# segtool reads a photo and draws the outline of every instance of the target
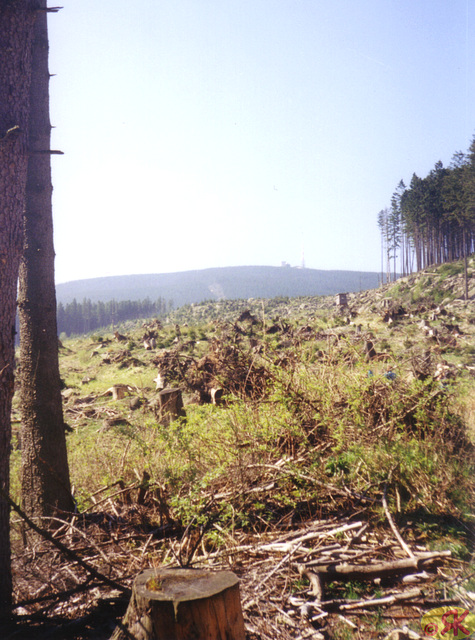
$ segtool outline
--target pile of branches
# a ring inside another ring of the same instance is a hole
[[[274,638],[326,638],[337,622],[353,630],[365,631],[365,637],[370,637],[373,631],[367,617],[380,612],[394,625],[401,617],[407,621],[420,618],[427,609],[446,604],[458,604],[459,600],[451,598],[440,598],[435,582],[438,576],[437,570],[450,556],[450,552],[429,552],[419,549],[413,551],[385,531],[372,530],[369,524],[356,519],[346,519],[317,521],[297,530],[266,538],[250,548],[244,560],[239,548],[234,562],[241,560],[241,569],[247,568],[243,582],[243,606],[247,628],[251,638],[270,640]],[[357,583],[362,594],[345,597],[345,585]]]
[[[261,362],[257,354],[243,349],[235,345],[216,339],[211,343],[208,353],[202,358],[191,366],[186,380],[191,388],[203,388],[208,389],[214,386],[221,386],[229,394],[244,398],[250,398],[256,400],[261,399],[266,395],[269,379],[266,369]]]
[[[269,381],[268,373],[257,353],[250,349],[246,349],[230,342],[216,338],[211,341],[207,353],[200,358],[195,357],[182,351],[180,345],[174,348],[161,353],[153,361],[162,376],[168,381],[183,387],[188,391],[199,392],[205,396],[213,388],[222,388],[226,394],[257,400],[263,398],[267,392]]]
[[[221,486],[210,486],[202,490],[200,510],[185,523],[173,511],[164,487],[153,486],[145,476],[126,487],[119,481],[96,492],[88,510],[69,519],[52,521],[53,529],[45,530],[30,520],[14,505],[18,518],[13,530],[31,542],[26,549],[18,536],[14,536],[15,617],[11,626],[2,630],[3,640],[16,638],[41,640],[63,637],[67,629],[70,638],[106,640],[125,611],[134,579],[143,569],[164,565],[233,570],[240,577],[242,604],[248,640],[300,639],[332,637],[332,630],[337,624],[364,631],[364,638],[377,637],[371,618],[376,613],[393,628],[420,618],[429,609],[444,605],[474,606],[473,595],[463,590],[461,571],[468,569],[461,561],[452,559],[450,551],[432,552],[422,546],[405,542],[391,514],[385,490],[379,501],[387,523],[372,521],[361,507],[363,498],[345,487],[320,486],[335,502],[334,512],[342,513],[341,504],[346,504],[346,516],[334,517],[329,513],[288,514],[277,521],[229,527],[224,516],[240,500],[241,506],[255,499],[264,500],[273,493],[281,478],[292,471],[293,460],[283,458],[274,463],[250,465],[240,487],[235,481]],[[357,583],[357,593],[348,594]],[[443,595],[448,584],[451,595]]]

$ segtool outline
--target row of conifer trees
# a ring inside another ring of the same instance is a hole
[[[422,178],[414,173],[408,187],[401,179],[391,199],[391,205],[378,213],[378,223],[381,233],[381,270],[386,273],[386,281],[394,279],[397,272],[405,275],[429,266],[464,258],[474,252],[475,246],[475,136],[468,151],[455,153],[449,166],[444,168],[442,162],[438,161],[428,175]]]
[[[75,334],[85,334],[100,328],[117,325],[125,321],[164,315],[173,308],[173,302],[160,298],[153,300],[147,298],[143,300],[132,300],[120,301],[112,300],[104,302],[100,301],[94,302],[87,298],[80,302],[75,299],[71,302],[66,304],[59,303],[57,309],[58,333],[68,336]]]

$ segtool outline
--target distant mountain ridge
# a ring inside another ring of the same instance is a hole
[[[80,280],[58,284],[56,288],[58,303],[66,304],[76,300],[90,299],[92,302],[114,300],[142,300],[148,298],[152,300],[160,298],[173,302],[173,306],[177,307],[206,300],[289,297],[330,295],[342,292],[354,292],[375,288],[379,285],[380,273],[336,270],[320,270],[285,266],[281,267],[263,266],[239,266],[159,274],[114,276]]]

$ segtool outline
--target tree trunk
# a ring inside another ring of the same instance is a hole
[[[10,486],[9,464],[11,441],[11,406],[14,388],[14,345],[17,279],[22,247],[22,216],[25,204],[25,191],[28,155],[28,134],[29,90],[31,70],[31,44],[34,16],[31,0],[19,0],[15,2],[0,0],[0,49],[1,53],[0,76],[0,294],[0,490],[8,495]],[[0,492],[0,616],[8,615],[11,607],[12,589],[9,528],[9,505]]]
[[[240,600],[238,579],[232,572],[226,571],[215,572],[189,569],[151,569],[142,572],[135,580],[132,596],[122,624],[118,626],[111,638],[111,640],[203,640],[245,640],[245,633]]]
[[[50,147],[48,45],[46,0],[38,0],[38,11],[34,30],[32,72],[30,94],[29,157],[27,178],[26,207],[24,218],[24,248],[20,271],[19,299],[20,333],[22,477],[21,481],[23,510],[31,517],[49,516],[73,510],[74,504],[71,496],[59,372],[54,265]]]
[[[464,276],[464,300],[467,302],[469,298],[468,291],[468,262],[467,255],[468,251],[466,237],[466,231],[464,227],[463,232],[463,254]]]

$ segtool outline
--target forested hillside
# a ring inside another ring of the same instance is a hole
[[[381,276],[375,272],[339,271],[310,269],[306,268],[261,266],[240,266],[158,274],[130,275],[108,277],[74,281],[57,285],[57,300],[64,305],[73,301],[82,301],[87,298],[93,302],[114,300],[119,301],[127,300],[162,299],[175,308],[188,304],[206,300],[288,297],[312,295],[329,295],[340,292],[354,292],[377,287]]]
[[[394,280],[396,270],[404,275],[422,269],[427,266],[452,261],[469,255],[475,250],[475,137],[467,152],[456,152],[449,167],[444,167],[442,162],[438,161],[428,175],[422,178],[414,173],[408,186],[401,180],[392,196],[390,206],[380,211],[378,215],[378,224],[381,231],[382,270],[386,270],[386,280]]]
[[[327,271],[286,267],[231,267],[165,274],[119,276],[71,282],[57,285],[58,313],[58,333],[66,335],[81,334],[129,320],[163,315],[172,309],[185,305],[211,300],[286,297],[314,295],[325,295],[341,292],[353,292],[376,287],[379,283],[379,274],[371,272]]]

